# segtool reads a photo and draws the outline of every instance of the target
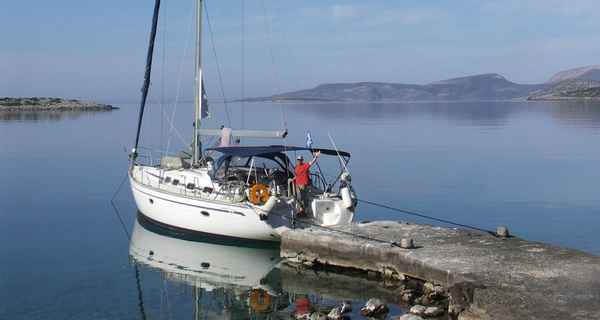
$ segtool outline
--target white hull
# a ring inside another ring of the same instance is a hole
[[[268,219],[264,221],[260,219],[258,210],[244,203],[237,204],[213,202],[189,197],[164,191],[138,182],[130,176],[131,189],[138,209],[144,216],[161,224],[186,231],[201,233],[218,237],[223,237],[264,241],[280,241],[279,232],[286,229],[290,221],[281,214],[269,214]]]

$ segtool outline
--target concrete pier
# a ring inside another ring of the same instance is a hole
[[[451,311],[460,319],[600,319],[600,258],[583,252],[524,240],[517,237],[500,238],[486,233],[473,231],[387,221],[382,221],[337,228],[340,232],[313,228],[290,230],[282,235],[281,256],[292,263],[328,265],[380,273],[386,277],[400,279],[409,276],[445,286],[451,294]],[[414,247],[408,249],[401,247],[402,239],[412,239]]]

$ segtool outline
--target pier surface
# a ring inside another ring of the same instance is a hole
[[[501,238],[482,232],[387,221],[380,221],[337,228],[338,232],[318,228],[298,229],[284,232],[282,236],[281,257],[293,262],[308,264],[322,264],[382,273],[387,276],[400,278],[404,275],[430,281],[448,287],[462,319],[600,319],[600,257],[579,251],[521,239],[516,237]],[[403,249],[391,242],[401,243],[402,238],[414,240],[414,249]]]

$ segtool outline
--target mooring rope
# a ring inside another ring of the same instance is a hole
[[[128,173],[127,173],[122,180],[119,186],[113,195],[110,202],[114,210],[114,212],[117,217],[126,236],[128,241],[131,239],[130,234],[126,227],[119,210],[118,209],[114,201],[117,196],[120,192],[128,177]]]
[[[398,212],[405,214],[419,217],[447,224],[466,228],[480,231],[488,233],[495,235],[495,232],[474,226],[455,222],[448,220],[438,218],[423,214],[415,211],[398,208],[383,204],[361,199],[358,199],[358,203],[359,202],[378,207]]]
[[[324,226],[305,220],[301,220],[297,218],[291,217],[287,215],[274,212],[269,213],[269,215],[275,215],[287,220],[293,224],[297,224],[295,223],[306,225],[312,227],[319,228],[327,231],[334,232],[366,240],[378,242],[388,244],[393,246],[400,247],[400,244],[394,241],[385,240],[359,234],[349,231],[342,230],[330,227]]]

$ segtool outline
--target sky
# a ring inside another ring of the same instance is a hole
[[[600,63],[600,4],[595,0],[397,0],[341,1],[317,0],[295,1],[267,0],[240,0],[206,0],[226,99],[259,96],[313,87],[321,83],[365,81],[412,83],[422,84],[453,77],[495,72],[517,83],[539,83],[548,80],[556,71]],[[3,1],[0,12],[0,96],[54,96],[116,102],[136,102],[139,98],[154,0],[62,0],[34,1]],[[194,0],[163,0],[150,99],[189,99],[191,95],[193,36],[191,32]],[[208,26],[205,22],[203,37],[205,77],[209,98],[221,98],[220,82]]]

